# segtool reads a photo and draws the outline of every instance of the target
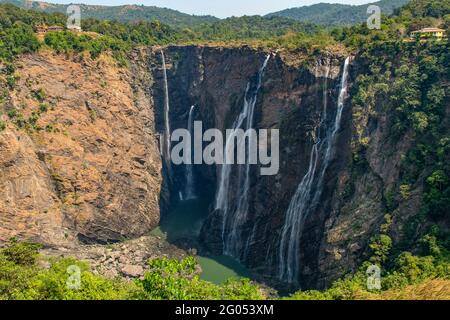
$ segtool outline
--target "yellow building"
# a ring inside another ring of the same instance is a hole
[[[411,38],[435,38],[438,40],[442,40],[446,35],[446,31],[442,29],[438,28],[424,28],[419,30],[411,32]]]

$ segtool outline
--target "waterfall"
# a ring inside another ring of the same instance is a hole
[[[238,165],[238,174],[233,176],[237,178],[236,185],[237,189],[235,193],[238,197],[237,205],[235,210],[230,210],[229,206],[230,200],[229,193],[231,182],[232,165],[226,163],[222,165],[220,172],[215,204],[215,210],[221,210],[223,216],[222,223],[222,231],[223,253],[238,258],[241,256],[241,250],[243,245],[241,228],[247,219],[249,203],[250,175],[250,171],[249,154],[247,154],[245,165]],[[266,67],[270,58],[269,54],[260,69],[259,69],[256,88],[249,99],[250,83],[247,84],[244,97],[244,104],[241,112],[235,120],[232,129],[240,129],[247,130],[252,128],[254,120],[254,112],[258,94],[262,84],[262,78]],[[234,155],[233,142],[234,136],[230,135],[226,140],[224,153],[226,159],[230,159]],[[255,138],[250,135],[249,139]],[[229,234],[226,230],[230,230]]]
[[[164,99],[164,148],[163,153],[166,166],[170,176],[171,169],[170,152],[171,143],[170,140],[170,121],[169,117],[170,107],[169,98],[168,83],[166,65],[165,57],[163,49],[161,50],[162,65],[164,82],[164,94],[165,92]]]
[[[340,89],[336,113],[333,126],[324,132],[327,134],[322,138],[322,127],[327,125],[326,116],[327,112],[326,85],[324,95],[324,104],[320,124],[313,134],[314,142],[310,155],[308,170],[298,186],[296,192],[292,198],[285,216],[285,221],[282,229],[279,247],[279,279],[288,283],[297,283],[300,266],[300,243],[304,221],[309,214],[315,210],[322,194],[324,174],[329,166],[335,147],[336,136],[340,128],[341,124],[342,114],[347,91],[347,85],[348,69],[350,58],[346,58],[341,77]],[[329,73],[329,66],[327,66],[326,79]]]
[[[185,199],[186,200],[191,200],[196,198],[195,189],[195,184],[193,172],[193,164],[186,164],[185,170],[186,174]],[[193,135],[193,126],[194,116],[195,106],[192,106],[189,113],[188,122],[187,128],[191,135],[192,137]]]
[[[339,92],[337,108],[335,119],[332,129],[326,148],[324,160],[324,164],[322,168],[313,201],[314,205],[316,205],[320,199],[321,194],[323,185],[323,181],[326,170],[332,158],[335,148],[335,143],[336,135],[339,131],[341,126],[341,119],[348,88],[347,80],[348,78],[348,70],[350,59],[351,58],[347,57],[344,63],[340,86],[340,92]]]

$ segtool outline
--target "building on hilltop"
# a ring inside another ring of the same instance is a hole
[[[436,28],[425,28],[411,32],[410,36],[414,39],[423,39],[434,38],[438,40],[443,40],[446,36],[446,32],[444,29]]]

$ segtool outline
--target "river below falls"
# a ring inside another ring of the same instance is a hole
[[[205,200],[199,199],[180,201],[170,213],[161,219],[160,226],[152,231],[151,235],[159,236],[172,243],[176,242],[179,239],[197,239],[201,229],[204,220],[208,213],[208,204]],[[197,259],[203,271],[199,278],[204,280],[219,284],[230,278],[234,278],[243,277],[250,278],[251,274],[247,269],[238,262],[232,258],[227,256],[197,256]]]

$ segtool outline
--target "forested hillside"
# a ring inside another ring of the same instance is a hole
[[[242,21],[235,17],[223,20],[210,16],[198,16],[186,14],[178,11],[165,8],[160,8],[152,6],[135,5],[113,6],[102,6],[81,4],[80,6],[83,18],[93,18],[103,20],[114,20],[122,22],[157,21],[178,28],[189,28],[200,25],[209,24],[221,21],[210,28],[224,31],[223,25],[230,26],[229,31],[238,30],[232,27],[240,25],[247,28],[253,27],[254,28],[264,26],[265,30],[276,28],[284,29],[289,23],[295,31],[299,30],[294,22],[289,22],[285,19],[268,21],[266,24],[262,25],[263,19],[257,19],[253,17],[243,17]],[[363,22],[367,19],[367,5],[356,6],[324,3],[314,5],[288,9],[266,15],[266,17],[279,17],[297,20],[297,21],[311,23],[328,26],[351,25]],[[67,5],[25,0],[0,0],[0,3],[11,3],[19,7],[50,13],[65,13]],[[383,0],[374,3],[382,9],[383,14],[388,15],[392,14],[394,10],[407,3],[410,0]]]
[[[211,23],[220,19],[210,16],[198,16],[186,14],[175,10],[165,8],[161,8],[153,6],[134,5],[112,6],[105,6],[80,4],[81,11],[84,18],[92,18],[104,20],[114,20],[122,22],[134,22],[145,21],[149,22],[157,20],[163,23],[176,27],[186,27],[204,23]],[[29,9],[49,13],[66,13],[67,5],[36,1],[20,0],[0,0],[0,3],[10,3],[22,8]]]
[[[294,19],[299,21],[308,22],[312,22],[320,25],[333,26],[345,26],[352,25],[366,21],[368,16],[367,9],[370,4],[360,5],[359,6],[353,5],[321,3],[314,5],[288,9],[266,15],[268,16],[280,16]],[[372,3],[370,3],[380,7],[383,14],[388,15],[392,14],[396,8],[398,8],[409,2],[409,0],[384,0]]]

